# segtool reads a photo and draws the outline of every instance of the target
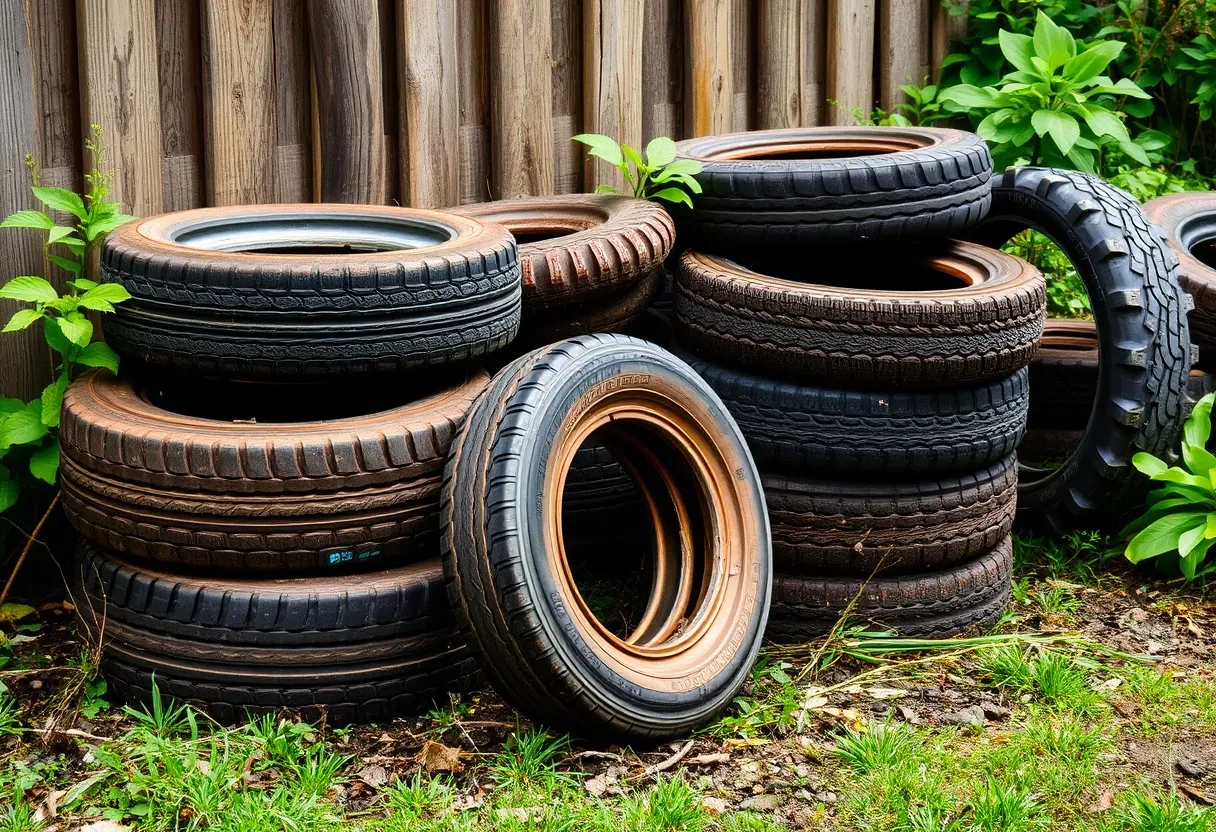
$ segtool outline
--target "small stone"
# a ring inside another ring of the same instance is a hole
[[[901,718],[906,722],[913,725],[919,724],[921,720],[919,714],[910,707],[900,705],[896,707]]]
[[[987,720],[984,707],[977,705],[972,705],[955,712],[943,715],[940,721],[951,724],[957,724],[967,726],[983,726]]]
[[[782,798],[776,794],[767,793],[757,795],[743,801],[740,805],[742,809],[763,812],[771,812],[777,810],[782,804]]]
[[[995,720],[1008,718],[1011,714],[1010,708],[992,703],[986,702],[982,704],[982,708],[987,718]]]
[[[794,794],[796,799],[806,802],[812,802],[814,799],[813,795],[806,789],[799,789]]]
[[[727,802],[721,798],[709,796],[702,798],[702,806],[712,814],[716,815],[721,814],[727,810]]]
[[[1207,775],[1208,770],[1203,764],[1196,760],[1186,760],[1179,758],[1175,764],[1179,771],[1188,776],[1194,778],[1202,778]]]
[[[815,797],[820,801],[826,804],[833,804],[837,802],[837,796],[835,792],[829,791],[823,791],[816,793]]]

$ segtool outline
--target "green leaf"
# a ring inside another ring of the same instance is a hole
[[[41,396],[41,421],[48,427],[55,427],[59,426],[63,397],[69,383],[67,371],[60,373],[56,380],[43,389]]]
[[[8,480],[0,482],[0,512],[5,511],[16,503],[19,497],[20,491],[20,487],[15,481]]]
[[[1087,125],[1096,136],[1110,136],[1121,142],[1131,141],[1126,127],[1121,119],[1111,111],[1098,107],[1090,107],[1085,112],[1084,119]]]
[[[74,235],[75,229],[71,227],[57,225],[48,231],[47,240],[47,246],[52,245]]]
[[[77,348],[64,336],[58,322],[60,318],[46,317],[44,321],[44,337],[50,347],[57,352],[66,357]]]
[[[1186,512],[1167,515],[1157,520],[1139,533],[1130,541],[1125,551],[1125,555],[1130,562],[1137,563],[1149,558],[1177,549],[1182,534],[1197,526],[1206,527],[1207,512]]]
[[[42,404],[38,398],[24,405],[23,409],[7,416],[0,424],[0,451],[15,445],[22,445],[37,441],[47,434],[47,429],[41,418]]]
[[[1171,467],[1165,471],[1152,475],[1151,479],[1155,481],[1169,482],[1192,487],[1210,494],[1213,490],[1210,478],[1195,476],[1188,473],[1177,467]]]
[[[22,604],[9,602],[0,606],[0,623],[12,624],[22,620],[36,613],[35,608]]]
[[[1034,44],[1032,39],[1029,35],[1018,34],[1002,29],[999,33],[1000,49],[1005,58],[1018,70],[1030,72],[1034,69],[1031,59],[1034,53]]]
[[[951,102],[965,108],[990,108],[998,106],[999,96],[997,92],[990,87],[978,87],[968,84],[961,84],[942,91],[939,96],[939,100]]]
[[[57,299],[59,297],[57,292],[51,284],[41,277],[31,276],[20,276],[12,279],[0,288],[0,298],[5,298],[29,302],[44,302]]]
[[[610,137],[598,134],[578,134],[571,139],[589,146],[589,155],[602,159],[615,166],[620,167],[624,162],[620,146]]]
[[[54,264],[75,275],[80,275],[83,271],[82,265],[76,261],[56,255],[48,255],[48,259]],[[74,282],[69,282],[68,285],[72,286]],[[74,285],[73,288],[79,288]]]
[[[19,411],[25,407],[27,403],[15,398],[6,398],[0,397],[0,422],[2,422],[4,417],[12,413]]]
[[[1050,135],[1059,150],[1063,154],[1067,154],[1072,148],[1080,134],[1080,127],[1076,119],[1069,115],[1053,110],[1037,110],[1032,114],[1031,121],[1035,131],[1041,136]]]
[[[113,312],[113,304],[130,299],[131,295],[122,285],[115,283],[105,283],[88,290],[80,299],[79,304],[82,307],[104,312]]]
[[[35,452],[29,459],[29,470],[33,476],[51,485],[55,484],[59,465],[60,455],[58,443],[54,443]]]
[[[1067,64],[1065,63],[1076,54],[1075,43],[1071,34],[1065,29],[1057,25],[1047,14],[1040,10],[1037,17],[1033,38],[1034,54],[1048,64],[1049,71]]]
[[[12,316],[1,332],[9,332],[23,330],[39,319],[43,317],[43,312],[36,309],[20,309]]]
[[[1210,539],[1204,539],[1197,544],[1186,556],[1181,558],[1179,563],[1180,571],[1187,580],[1192,580],[1195,578],[1198,566],[1202,562],[1211,546],[1216,543],[1216,540]]]
[[[46,187],[32,187],[33,195],[48,206],[53,209],[72,214],[83,221],[88,219],[88,214],[82,199],[79,195],[65,189]]]
[[[1100,75],[1106,68],[1122,51],[1124,44],[1116,41],[1106,41],[1093,44],[1087,49],[1069,60],[1064,66],[1063,73],[1069,81],[1075,84],[1085,83]]]
[[[67,285],[79,291],[85,292],[98,286],[99,284],[91,280],[83,278],[76,278],[75,280],[67,281]]]
[[[1196,447],[1206,448],[1211,432],[1211,412],[1216,399],[1216,393],[1208,393],[1201,397],[1195,404],[1190,415],[1184,424],[1183,433],[1184,441]]]
[[[703,168],[702,164],[698,161],[690,159],[677,159],[664,167],[655,177],[656,181],[661,177],[668,177],[680,174],[692,176],[702,172]]]
[[[1190,443],[1183,441],[1182,446],[1182,454],[1187,467],[1194,473],[1211,479],[1213,471],[1216,467],[1216,457],[1204,448],[1191,445]]]
[[[94,240],[99,236],[107,234],[122,225],[135,219],[133,216],[122,214],[115,214],[115,215],[88,223],[85,230],[87,238],[90,242]]]
[[[665,182],[676,182],[681,184],[693,193],[698,194],[702,192],[702,187],[696,179],[686,174],[677,173],[667,176],[664,171],[663,175],[652,177],[651,182],[654,184],[661,184]]]
[[[0,224],[0,228],[26,228],[49,229],[55,226],[54,220],[46,214],[40,211],[26,209],[15,212],[4,219]]]
[[[675,160],[676,152],[676,146],[674,141],[667,137],[656,137],[649,142],[645,149],[646,163],[653,168],[661,168],[670,164]]]
[[[80,347],[86,346],[92,338],[93,325],[85,316],[79,313],[70,313],[55,319],[65,338],[73,344]]]
[[[1128,141],[1120,141],[1119,146],[1121,151],[1142,165],[1146,166],[1150,165],[1150,160],[1142,146],[1134,142]]]
[[[636,150],[629,145],[627,144],[621,146],[622,151],[628,160],[632,163],[640,178],[644,179],[648,171],[648,167]]]
[[[675,203],[681,203],[686,205],[691,209],[693,206],[690,196],[683,190],[676,188],[665,188],[651,195],[652,198],[659,199]]]
[[[1137,98],[1148,99],[1152,97],[1129,78],[1121,78],[1116,84],[1111,84],[1098,77],[1098,81],[1103,82],[1087,91],[1091,93],[1102,93],[1116,95],[1128,95]]]
[[[1208,516],[1205,531],[1205,537],[1209,539],[1216,539],[1216,513],[1210,513]]]
[[[104,368],[116,374],[119,366],[119,357],[105,342],[97,341],[85,346],[76,358],[76,362],[84,366]]]
[[[1202,523],[1179,535],[1178,550],[1181,557],[1186,557],[1204,538],[1207,526],[1207,516]]]

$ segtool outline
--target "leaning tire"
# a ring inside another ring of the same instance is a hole
[[[958,566],[921,575],[851,579],[777,574],[774,581],[772,611],[768,632],[770,639],[780,642],[804,641],[829,633],[852,602],[851,619],[878,629],[891,629],[907,637],[949,637],[970,629],[986,628],[998,622],[1008,604],[1011,589],[1012,541],[1007,536],[992,552]]]
[[[93,371],[77,380],[65,394],[60,430],[62,454],[60,476],[66,517],[80,535],[131,558],[183,568],[288,575],[366,567],[434,556],[437,547],[439,490],[449,444],[472,401],[489,378],[479,369],[455,386],[406,405],[363,416],[326,421],[286,423],[239,423],[183,415],[155,404],[155,387]]]
[[[514,241],[503,227],[447,213],[381,206],[295,205],[196,209],[129,223],[110,234],[101,253],[101,279],[123,285],[133,297],[104,319],[106,341],[122,355],[149,367],[224,378],[277,379],[341,378],[348,375],[413,370],[469,359],[502,348],[516,335],[520,320],[519,265]]]
[[[713,361],[778,377],[828,381],[845,388],[922,387],[973,383],[1013,373],[1030,362],[1041,334],[1046,300],[1043,277],[1023,260],[968,243],[953,243],[920,261],[927,274],[953,282],[957,288],[930,290],[867,290],[815,284],[764,275],[721,257],[688,251],[682,255],[676,286],[677,332],[681,341]]]
[[[1216,372],[1216,244],[1216,195],[1208,193],[1189,193],[1164,196],[1146,203],[1144,209],[1146,217],[1162,227],[1166,241],[1179,260],[1178,279],[1182,287],[1194,299],[1194,309],[1189,317],[1191,338],[1199,348],[1199,367],[1209,372]]]
[[[1138,498],[1141,483],[1129,461],[1137,451],[1166,456],[1173,448],[1186,413],[1191,350],[1186,314],[1190,303],[1176,281],[1177,259],[1165,244],[1161,230],[1146,220],[1138,204],[1127,194],[1089,175],[1037,167],[1007,170],[994,185],[992,211],[968,238],[997,248],[1028,227],[1044,233],[1059,246],[1082,277],[1094,311],[1103,369],[1084,439],[1066,463],[1051,470],[1022,468],[1019,491],[1019,513],[1028,521],[1054,530],[1103,526],[1120,521],[1119,509]]]
[[[102,638],[102,670],[115,689],[130,702],[151,704],[153,681],[165,697],[196,706],[218,721],[229,725],[255,714],[276,713],[285,708],[299,710],[305,718],[340,724],[378,722],[416,711],[448,692],[471,689],[477,678],[473,660],[459,638],[443,588],[442,570],[437,560],[386,571],[375,575],[269,581],[229,581],[213,578],[189,578],[143,570],[86,545],[81,550],[82,597],[78,598],[77,616],[88,635]]]
[[[950,129],[930,128],[823,127],[770,130],[692,139],[679,143],[677,158],[695,160],[703,166],[696,176],[704,191],[694,197],[695,209],[675,212],[682,239],[708,252],[740,246],[909,241],[958,235],[981,219],[988,209],[992,162],[985,142],[973,134]]]
[[[475,405],[453,449],[445,477],[442,545],[452,598],[473,649],[498,693],[533,717],[579,734],[650,740],[681,735],[713,719],[728,706],[745,681],[759,648],[767,615],[771,557],[764,501],[748,450],[725,407],[690,367],[652,344],[623,336],[584,336],[535,351],[502,369]],[[627,642],[595,617],[575,586],[561,542],[560,511],[563,479],[581,443],[591,436],[609,448],[651,498],[656,576],[647,608]],[[683,550],[690,561],[672,561]]]
[[[990,467],[955,477],[915,482],[863,482],[765,474],[763,481],[772,529],[774,562],[776,570],[811,575],[823,573],[861,575],[907,573],[952,566],[991,550],[1011,532],[1016,503],[1017,467],[1012,455]]]
[[[1026,369],[981,385],[912,392],[864,392],[774,380],[688,357],[689,362],[723,400],[740,426],[759,466],[766,471],[810,472],[818,475],[925,476],[981,468],[1009,456],[1017,446],[1024,430],[1029,397]]]

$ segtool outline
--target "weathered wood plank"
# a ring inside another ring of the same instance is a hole
[[[78,0],[77,13],[84,123],[101,125],[105,130],[108,161],[115,171],[111,193],[130,212],[143,216],[159,213],[163,208],[162,146],[155,7],[155,0]]]
[[[498,0],[489,5],[490,38],[488,51],[493,152],[492,157],[494,196],[503,199],[526,195],[552,194],[554,187],[554,137],[552,121],[551,21],[549,0]]]
[[[922,86],[928,73],[928,10],[925,0],[881,0],[879,23],[879,106],[890,113],[907,98],[899,87],[905,85]]]
[[[733,0],[685,0],[685,13],[687,44],[687,75],[684,89],[687,133],[691,136],[703,136],[729,132],[732,126],[733,88],[733,71],[731,65],[731,44]]]
[[[873,109],[873,72],[875,37],[876,0],[827,0],[827,97],[829,101],[827,117],[828,124],[849,125],[856,123],[855,112],[867,117]]]
[[[320,201],[382,204],[386,200],[387,188],[378,9],[375,0],[309,0],[309,29],[317,97],[317,118],[319,130]]]
[[[75,0],[26,0],[26,13],[30,24],[29,29],[38,133],[37,157],[41,181],[48,186],[79,190],[81,186],[82,137],[77,48]]]
[[[795,127],[803,124],[803,0],[759,0],[757,30],[757,126],[761,129]]]
[[[803,68],[802,72],[803,92],[803,108],[802,125],[807,126],[816,126],[824,123],[826,110],[825,93],[826,86],[827,18],[826,0],[802,0],[802,28]]]
[[[205,165],[205,192],[208,205],[246,204],[273,201],[275,194],[276,149],[273,6],[263,0],[202,0],[202,35]]]
[[[486,0],[458,0],[458,36],[457,57],[459,69],[460,132],[460,203],[465,204],[487,200],[490,192],[488,68],[485,47],[488,29]]]
[[[591,46],[584,47],[584,0],[550,0],[551,12],[552,68],[552,104],[555,157],[555,192],[560,193],[575,193],[582,190],[583,176],[582,146],[571,141],[571,136],[584,132],[584,58]],[[593,13],[588,5],[586,15]]]
[[[658,136],[666,136],[676,139],[684,137],[684,123],[682,101],[684,66],[683,12],[681,0],[645,0],[645,13],[642,88],[643,120],[643,139],[646,143]]]
[[[953,14],[938,0],[932,0],[934,8],[932,19],[930,66],[932,80],[935,84],[940,79],[940,66],[945,57],[951,52],[953,45],[966,35],[968,20],[967,11],[971,0],[959,0],[954,4],[959,14]]]
[[[755,35],[756,15],[755,0],[733,0],[731,15],[732,115],[730,129],[737,132],[752,129],[755,124],[754,92],[755,88]]]
[[[25,164],[25,155],[37,149],[35,85],[27,32],[27,15],[23,3],[0,3],[0,219],[17,210],[39,208],[30,191],[30,173]],[[23,332],[4,333],[0,355],[0,396],[31,400],[50,379],[50,365],[40,326],[33,326]],[[42,247],[43,232],[29,229],[1,229],[0,234],[0,285],[17,275],[40,274],[43,268]],[[18,309],[28,308],[28,304],[0,299],[0,329]]]
[[[642,150],[643,123],[642,91],[644,6],[640,0],[586,0],[583,35],[585,52],[584,71],[584,115],[587,132],[601,133]],[[600,183],[623,187],[619,171],[607,163],[587,156],[585,174],[588,191]]]
[[[306,7],[300,0],[275,0],[273,5],[276,146],[275,151],[275,200],[279,202],[304,202],[312,199],[313,187],[312,154],[312,96]]]
[[[201,206],[203,202],[202,173],[202,125],[201,42],[198,0],[161,0],[156,5],[161,119],[163,200],[165,211],[176,211]]]
[[[457,31],[457,5],[455,0],[401,0],[397,10],[400,81],[398,88],[402,95],[406,128],[402,143],[402,192],[408,205],[436,208],[459,203],[460,109],[456,55]]]
[[[399,92],[399,79],[397,3],[401,0],[377,0],[379,16],[379,50],[381,86],[381,120],[384,139],[384,171],[385,191],[383,204],[408,205],[408,169],[404,164],[406,120],[404,113],[404,101]]]

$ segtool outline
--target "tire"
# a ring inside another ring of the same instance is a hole
[[[519,352],[581,335],[600,333],[623,333],[637,328],[645,317],[652,300],[662,288],[663,274],[661,269],[656,269],[616,295],[597,298],[574,306],[549,310],[526,316],[519,335],[512,347]]]
[[[894,630],[906,637],[950,637],[971,629],[986,629],[1000,620],[1009,601],[1011,589],[1012,541],[1007,536],[993,551],[961,565],[921,575],[884,578],[855,578],[805,577],[778,573],[774,579],[772,612],[767,636],[775,642],[807,641],[830,632],[853,599],[857,599],[850,617],[873,628]]]
[[[448,692],[471,689],[477,680],[474,662],[458,636],[444,593],[439,561],[383,572],[370,581],[351,577],[258,582],[181,578],[128,565],[85,545],[82,550],[84,604],[77,607],[78,620],[91,639],[103,635],[102,670],[115,689],[130,702],[151,704],[153,681],[165,697],[193,705],[221,723],[230,724],[254,715],[297,709],[305,718],[339,724],[376,722],[415,712]]]
[[[953,243],[921,261],[923,270],[902,268],[920,277],[950,281],[956,288],[919,291],[856,289],[802,282],[759,273],[723,258],[687,250],[682,256],[676,287],[677,334],[680,340],[710,360],[777,378],[824,381],[847,389],[920,388],[976,383],[1010,374],[1029,364],[1041,334],[1046,299],[1043,277],[1022,260],[968,243]],[[971,285],[956,287],[961,273]]]
[[[722,403],[688,365],[647,342],[624,336],[596,335],[569,340],[526,355],[502,370],[475,404],[451,454],[444,485],[442,547],[450,594],[471,646],[496,690],[516,707],[546,723],[580,735],[649,740],[680,736],[710,721],[728,707],[746,679],[759,648],[767,614],[771,556],[763,495],[746,445]],[[656,574],[669,566],[682,591],[671,594],[672,581],[657,580],[655,614],[644,618],[635,648],[610,638],[575,588],[557,534],[558,489],[585,432],[602,421],[608,428],[594,434],[652,495]],[[689,557],[703,569],[673,565],[679,533],[689,541]],[[696,449],[700,475],[677,446]],[[669,652],[660,657],[646,652],[651,642]],[[716,516],[712,534],[703,523]]]
[[[757,464],[766,472],[781,471],[850,477],[928,476],[985,467],[1012,454],[1025,428],[1029,394],[1026,369],[983,385],[916,392],[863,392],[785,382],[737,371],[691,357],[686,359],[724,401],[744,433]]]
[[[329,205],[278,205],[196,209],[125,224],[108,236],[101,255],[101,280],[122,284],[133,296],[104,320],[105,339],[120,355],[151,368],[226,379],[327,379],[441,366],[490,353],[506,345],[517,333],[520,321],[519,264],[514,240],[503,227],[447,213],[381,206]]]
[[[1011,531],[1016,505],[1017,471],[1015,458],[1011,456],[983,470],[954,477],[910,483],[882,481],[857,482],[764,475],[763,480],[772,530],[774,567],[784,573],[808,575],[831,574],[862,575],[911,573],[956,565],[993,549]]]
[[[287,575],[345,571],[433,557],[437,550],[439,490],[449,445],[468,407],[489,380],[478,370],[458,384],[411,403],[367,415],[313,422],[242,424],[175,413],[156,404],[156,388],[92,371],[73,383],[65,395],[60,430],[62,454],[60,476],[65,513],[72,526],[87,539],[134,559],[163,563],[176,569]]]
[[[669,254],[675,239],[675,226],[666,211],[656,203],[622,196],[598,194],[570,194],[461,205],[451,211],[502,225],[517,237],[522,274],[524,317],[547,308],[564,307],[598,296],[614,294],[652,274]]]
[[[1139,451],[1167,456],[1173,449],[1188,409],[1187,394],[1192,355],[1186,314],[1191,303],[1176,283],[1177,259],[1165,244],[1161,230],[1146,220],[1138,204],[1129,195],[1095,178],[1081,173],[1040,168],[1012,168],[993,184],[993,207],[987,218],[968,234],[971,240],[997,248],[1028,227],[1042,232],[1059,246],[1082,278],[1093,308],[1102,364],[1095,401],[1082,443],[1066,463],[1052,470],[1023,468],[1019,478],[1019,515],[1028,523],[1048,531],[1107,527],[1123,521],[1121,510],[1140,500],[1145,480],[1134,472],[1130,458]]]
[[[703,169],[696,177],[704,191],[694,197],[694,210],[677,210],[675,214],[682,241],[705,251],[731,251],[740,246],[781,246],[872,241],[891,243],[957,236],[980,220],[988,210],[992,162],[986,143],[972,133],[938,128],[817,127],[759,131],[686,140],[677,144],[677,158],[698,161]]]
[[[1209,193],[1185,193],[1160,197],[1144,204],[1146,218],[1162,227],[1166,241],[1179,260],[1178,279],[1182,287],[1193,299],[1194,309],[1188,317],[1192,339],[1199,349],[1199,367],[1208,372],[1216,372],[1216,244],[1216,197]]]

